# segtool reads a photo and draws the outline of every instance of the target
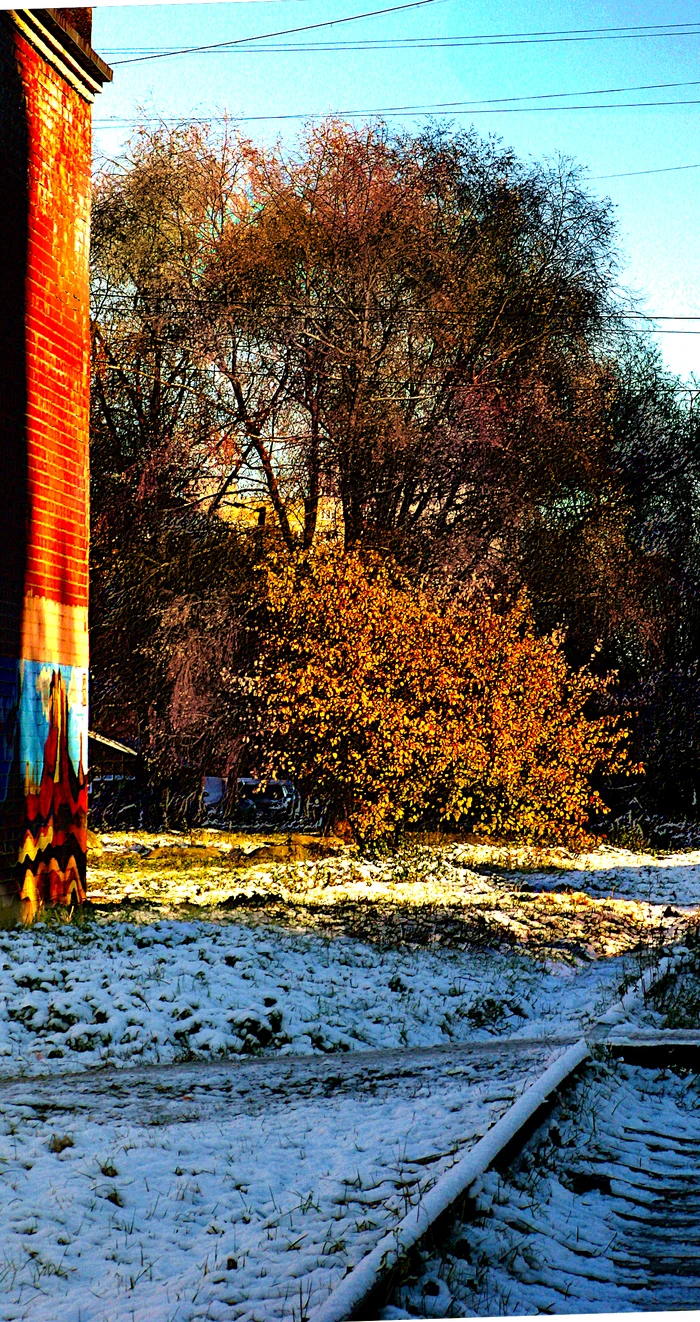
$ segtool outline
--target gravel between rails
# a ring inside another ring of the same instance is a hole
[[[588,1065],[585,1075],[568,1089],[551,1116],[510,1163],[488,1171],[471,1189],[468,1210],[455,1218],[440,1240],[411,1263],[409,1276],[379,1315],[383,1319],[674,1310],[700,1307],[700,1075],[685,1069],[653,1068],[605,1060]]]

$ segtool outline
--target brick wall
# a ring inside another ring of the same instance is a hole
[[[10,403],[0,407],[0,454],[8,456],[6,493],[0,495],[10,506],[11,554],[0,575],[0,877],[4,898],[19,899],[30,915],[44,902],[70,902],[84,898],[86,842],[89,365],[89,228],[92,96],[108,73],[86,43],[86,10],[81,16],[83,33],[73,31],[73,11],[21,11],[0,12],[0,159],[0,189],[6,214],[0,222],[0,297],[8,312],[5,365],[0,364],[0,396]]]

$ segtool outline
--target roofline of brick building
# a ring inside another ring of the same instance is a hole
[[[27,39],[62,75],[86,100],[92,101],[105,83],[112,80],[113,72],[64,16],[65,11],[54,9],[41,9],[37,10],[20,9],[9,11],[15,24]]]

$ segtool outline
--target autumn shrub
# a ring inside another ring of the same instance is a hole
[[[393,561],[368,553],[327,550],[274,565],[267,570],[266,613],[259,668],[261,748],[269,771],[285,772],[330,803],[336,819],[347,820],[360,840],[379,840],[433,815],[483,834],[580,843],[592,808],[602,807],[589,782],[595,771],[620,773],[629,768],[626,730],[617,718],[589,716],[590,702],[610,682],[568,667],[558,636],[537,637],[526,597],[499,611],[482,598],[452,604],[412,585]]]

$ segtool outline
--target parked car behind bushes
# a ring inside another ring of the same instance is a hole
[[[252,777],[240,777],[237,781],[237,794],[235,806],[231,808],[228,793],[228,782],[226,777],[204,776],[202,800],[206,823],[213,825],[234,825],[249,828],[273,828],[300,824],[302,816],[302,801],[297,789],[291,781],[257,779]]]

